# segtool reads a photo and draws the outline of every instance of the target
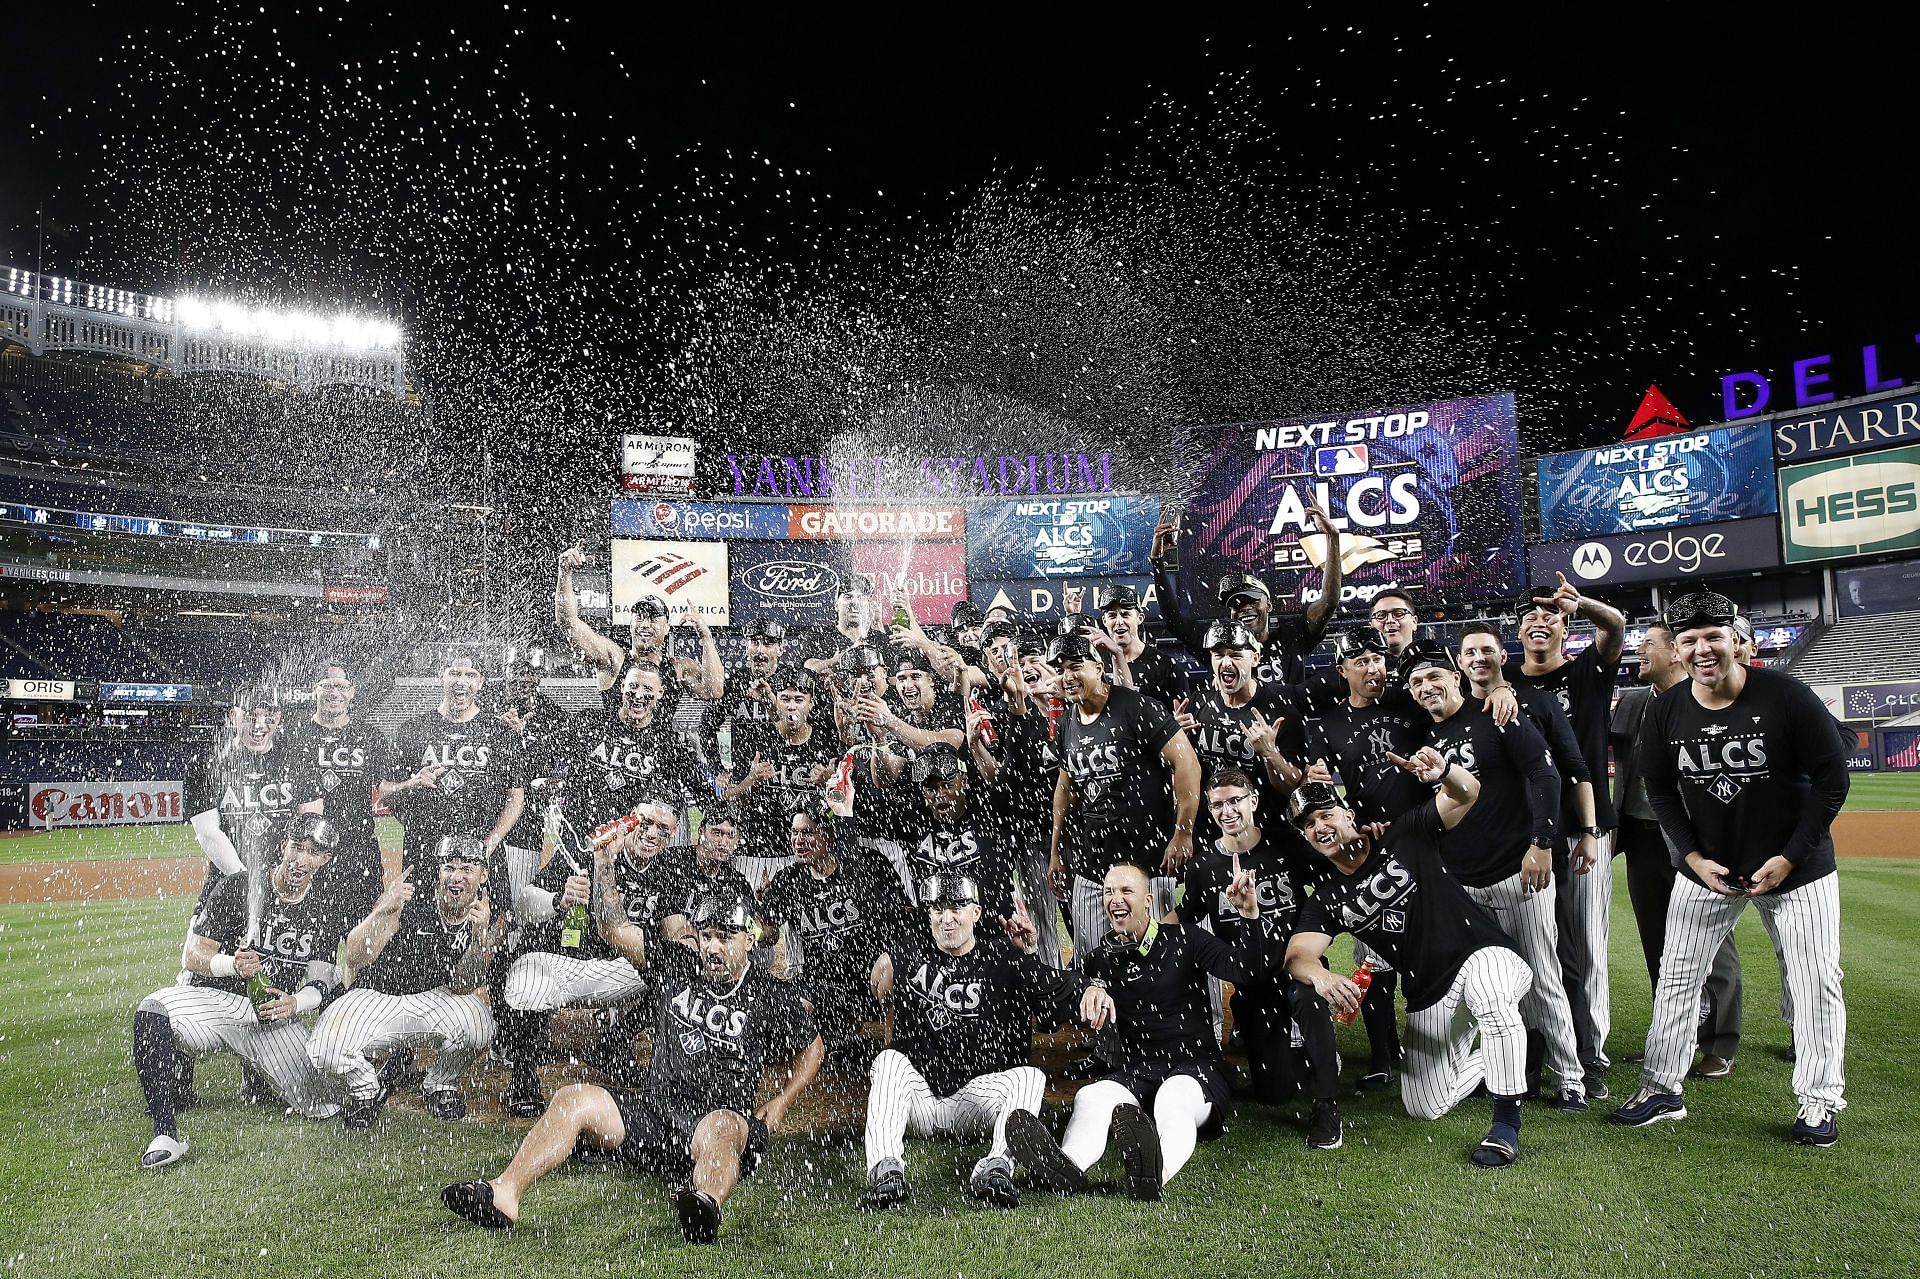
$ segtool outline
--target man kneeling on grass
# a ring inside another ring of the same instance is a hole
[[[754,971],[749,961],[754,942],[752,902],[724,889],[704,895],[692,907],[693,946],[648,943],[645,931],[627,918],[621,895],[614,887],[610,848],[596,854],[593,878],[593,914],[600,936],[639,970],[651,963],[662,982],[652,1056],[639,1090],[625,1093],[577,1083],[559,1090],[506,1169],[494,1179],[445,1187],[441,1200],[451,1211],[483,1226],[506,1229],[520,1220],[521,1197],[539,1178],[561,1164],[581,1145],[607,1151],[637,1170],[668,1178],[683,1235],[692,1244],[716,1241],[723,1202],[759,1162],[770,1133],[818,1070],[825,1052],[811,1020],[786,984]],[[786,1086],[754,1110],[764,1067],[786,1062]]]

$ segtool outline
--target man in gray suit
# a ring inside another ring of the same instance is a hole
[[[1659,622],[1648,626],[1639,654],[1639,686],[1623,691],[1612,713],[1610,735],[1615,763],[1615,799],[1619,817],[1618,845],[1626,860],[1628,890],[1652,984],[1657,986],[1660,960],[1665,940],[1667,907],[1676,871],[1637,771],[1637,742],[1646,709],[1655,697],[1689,678],[1675,651],[1673,633]],[[1722,1079],[1731,1074],[1741,1032],[1742,1006],[1741,969],[1731,931],[1717,951],[1704,989],[1698,1042],[1702,1055],[1691,1072],[1695,1078]]]

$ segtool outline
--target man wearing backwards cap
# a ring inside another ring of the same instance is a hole
[[[494,1018],[478,992],[504,931],[506,912],[492,913],[486,890],[488,852],[480,839],[458,835],[443,837],[432,850],[433,882],[430,892],[418,894],[412,877],[425,872],[406,866],[379,899],[372,913],[349,932],[342,950],[349,990],[322,1013],[307,1046],[316,1068],[343,1083],[348,1098],[341,1116],[349,1128],[368,1128],[378,1117],[387,1095],[368,1056],[388,1049],[437,1048],[435,1060],[423,1083],[428,1114],[453,1121],[467,1112],[456,1084],[468,1064],[493,1041]]]
[[[1837,1114],[1845,1106],[1843,1063],[1846,1015],[1841,986],[1837,876],[1830,826],[1849,792],[1845,753],[1829,714],[1808,687],[1781,671],[1748,668],[1737,661],[1736,607],[1722,595],[1704,591],[1674,599],[1664,617],[1691,678],[1662,695],[1647,709],[1640,741],[1639,765],[1646,792],[1680,873],[1673,886],[1640,1090],[1610,1118],[1631,1127],[1687,1116],[1680,1090],[1695,1044],[1699,996],[1713,957],[1750,900],[1758,907],[1781,956],[1784,981],[1792,994],[1795,1058],[1792,1083],[1799,1109],[1790,1134],[1800,1144],[1827,1147],[1838,1141]]]
[[[1338,1012],[1353,1013],[1361,994],[1349,978],[1329,972],[1323,959],[1333,937],[1344,931],[1385,957],[1403,977],[1409,1017],[1401,1099],[1410,1116],[1439,1119],[1485,1084],[1493,1100],[1493,1124],[1470,1158],[1480,1168],[1505,1168],[1517,1158],[1525,1068],[1525,1032],[1518,1005],[1533,977],[1507,936],[1460,884],[1441,858],[1440,842],[1476,805],[1482,789],[1472,773],[1428,747],[1395,762],[1438,791],[1427,803],[1397,819],[1381,840],[1366,832],[1332,786],[1309,782],[1296,795],[1295,821],[1306,839],[1331,865],[1334,873],[1303,906],[1286,954],[1286,968],[1296,980],[1309,985]]]
[[[830,775],[838,752],[824,734],[816,729],[813,716],[820,684],[806,668],[782,665],[767,681],[773,697],[774,732],[760,743],[745,763],[737,752],[734,779],[724,787],[723,798],[739,805],[744,824],[744,852],[735,859],[739,870],[760,889],[779,871],[792,863],[788,845],[788,823],[795,803],[817,792]]]
[[[968,1182],[972,1197],[998,1208],[1018,1205],[1004,1130],[1014,1110],[1037,1115],[1046,1086],[1043,1072],[1031,1065],[1033,1018],[1079,1018],[1097,1029],[1114,1016],[1108,992],[1073,974],[1045,967],[1034,957],[1035,933],[1023,910],[1004,923],[1008,940],[976,934],[984,914],[978,883],[964,871],[941,870],[921,880],[917,893],[929,921],[927,931],[904,933],[874,960],[869,980],[875,999],[895,1006],[892,1044],[875,1058],[871,1072],[865,1139],[869,1187],[861,1203],[872,1210],[896,1207],[911,1196],[905,1173],[905,1136],[990,1137],[988,1154],[976,1163]]]
[[[1428,743],[1439,755],[1474,774],[1480,784],[1479,798],[1463,822],[1439,841],[1442,855],[1470,894],[1506,932],[1533,971],[1533,982],[1521,1005],[1527,1024],[1545,1037],[1545,1066],[1559,1081],[1551,1106],[1573,1114],[1586,1109],[1584,1077],[1558,963],[1552,861],[1562,791],[1561,779],[1544,738],[1524,714],[1504,727],[1465,701],[1454,656],[1442,644],[1417,640],[1401,657],[1406,688],[1432,719]]]
[[[491,1180],[447,1185],[440,1195],[449,1211],[485,1227],[505,1229],[520,1220],[523,1197],[536,1181],[584,1146],[608,1152],[636,1171],[666,1178],[683,1235],[689,1243],[715,1243],[725,1202],[742,1178],[752,1173],[784,1114],[817,1073],[824,1051],[812,1023],[789,986],[755,971],[748,959],[754,945],[751,901],[723,892],[703,897],[693,909],[694,947],[662,943],[630,921],[612,881],[611,850],[600,850],[594,873],[594,917],[601,937],[638,969],[651,968],[663,990],[653,1038],[653,1053],[640,1088],[628,1093],[580,1083],[561,1088],[502,1173]],[[784,1070],[783,1086],[766,1102],[755,1107],[764,1069]]]
[[[350,922],[340,908],[358,889],[324,874],[340,842],[339,830],[329,818],[301,813],[288,826],[278,862],[269,873],[266,893],[257,904],[246,873],[222,878],[196,920],[185,958],[192,984],[166,986],[141,1000],[133,1021],[133,1059],[153,1124],[153,1139],[141,1157],[141,1167],[154,1170],[180,1160],[189,1148],[175,1126],[176,1055],[183,1049],[194,1054],[230,1050],[255,1069],[292,1108],[312,1119],[331,1118],[339,1109],[307,1054],[307,1031],[299,1015],[316,1009],[338,980],[333,958]],[[246,986],[254,976],[264,976],[271,998],[256,1007],[248,998]]]

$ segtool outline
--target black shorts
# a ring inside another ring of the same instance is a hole
[[[1212,1107],[1210,1116],[1197,1135],[1202,1140],[1210,1140],[1222,1133],[1232,1097],[1232,1080],[1224,1059],[1203,1057],[1164,1063],[1144,1063],[1112,1072],[1102,1077],[1125,1086],[1150,1114],[1159,1089],[1167,1080],[1180,1075],[1189,1075],[1199,1082],[1205,1099]]]
[[[624,1136],[614,1155],[636,1171],[677,1182],[686,1180],[692,1173],[691,1140],[701,1121],[712,1111],[697,1113],[670,1109],[639,1093],[616,1091],[610,1093],[623,1124]],[[740,1176],[743,1180],[753,1173],[768,1145],[769,1131],[765,1123],[752,1114],[743,1115],[748,1127],[748,1141],[740,1156]]]

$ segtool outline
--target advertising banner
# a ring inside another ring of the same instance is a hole
[[[1835,574],[1835,589],[1837,612],[1842,618],[1913,610],[1920,602],[1920,560],[1839,570]]]
[[[1006,606],[1029,618],[1056,619],[1064,615],[1067,591],[1084,590],[1080,612],[1093,612],[1098,605],[1096,590],[1118,585],[1132,586],[1140,598],[1145,617],[1152,622],[1162,618],[1158,593],[1151,574],[1102,577],[1100,584],[1075,582],[1071,579],[969,580],[970,600],[984,612],[996,606]]]
[[[177,780],[99,782],[77,781],[36,782],[29,785],[28,814],[30,827],[46,829],[60,827],[184,822],[182,783]]]
[[[622,438],[622,487],[628,491],[683,496],[693,494],[698,444],[693,438],[626,433]]]
[[[1761,517],[1718,524],[1649,530],[1632,534],[1541,544],[1527,550],[1532,581],[1552,583],[1556,572],[1563,572],[1575,585],[1618,585],[1734,573],[1777,567],[1780,561],[1776,523],[1772,518]]]
[[[1542,539],[1551,542],[1635,532],[1644,529],[1716,522],[1769,515],[1775,512],[1772,444],[1766,423],[1754,423],[1545,456],[1536,461]]]
[[[847,548],[823,543],[785,543],[751,542],[730,547],[729,566],[733,587],[732,604],[736,625],[754,617],[767,617],[789,625],[832,625],[836,617],[836,596],[851,566]]]
[[[98,699],[103,702],[126,702],[175,704],[192,702],[194,687],[188,684],[122,682],[101,682]]]
[[[1871,720],[1896,719],[1920,711],[1920,681],[1896,681],[1880,683],[1845,685],[1843,717],[1848,720]]]
[[[1151,573],[1148,555],[1162,503],[1157,497],[1093,497],[969,502],[966,509],[969,578],[998,580],[1063,577],[1081,575],[1103,578]]]
[[[178,538],[207,543],[272,544],[317,547],[346,547],[380,550],[382,542],[379,534],[244,526],[216,525],[132,515],[75,510],[18,503],[0,503],[0,522],[96,533],[118,533],[152,537]]]
[[[790,520],[786,506],[746,503],[681,502],[614,499],[611,508],[611,532],[618,537],[703,539],[786,539]]]
[[[1788,564],[1920,549],[1920,446],[1910,445],[1878,452],[1857,454],[1781,468],[1779,475],[1779,505],[1785,557]]]
[[[12,700],[72,700],[74,696],[74,685],[72,681],[38,678],[16,678],[6,680],[3,684],[5,697]]]
[[[1896,770],[1907,770],[1920,769],[1920,729],[1889,729],[1881,733],[1879,758],[1885,768]]]
[[[610,573],[613,622],[620,625],[632,621],[634,602],[648,595],[665,601],[672,616],[685,606],[691,606],[712,625],[729,625],[728,542],[682,542],[617,538],[612,541]]]
[[[327,603],[383,605],[389,601],[389,588],[384,585],[368,585],[356,586],[331,585],[324,587],[323,600]]]
[[[1213,585],[1224,573],[1254,573],[1270,584],[1277,610],[1302,607],[1314,597],[1328,548],[1307,517],[1309,506],[1319,502],[1342,531],[1342,559],[1352,597],[1363,598],[1391,583],[1421,599],[1434,594],[1452,601],[1511,596],[1524,572],[1521,485],[1514,399],[1510,392],[1466,399],[1377,409],[1324,417],[1240,424],[1222,429],[1195,468],[1195,487],[1181,518],[1180,568],[1176,583],[1184,610],[1211,611]]]
[[[868,575],[872,581],[876,619],[890,617],[895,600],[905,600],[913,616],[923,625],[948,623],[953,605],[967,597],[966,558],[965,546],[956,542],[898,544],[881,543],[855,543],[850,550],[853,570]]]
[[[1920,391],[1894,397],[1829,405],[1780,415],[1771,422],[1776,456],[1781,464],[1850,453],[1904,443],[1920,442]]]
[[[790,516],[784,536],[793,541],[829,540],[838,541],[954,541],[966,538],[966,508],[959,506],[836,506],[796,505],[786,508]]]

